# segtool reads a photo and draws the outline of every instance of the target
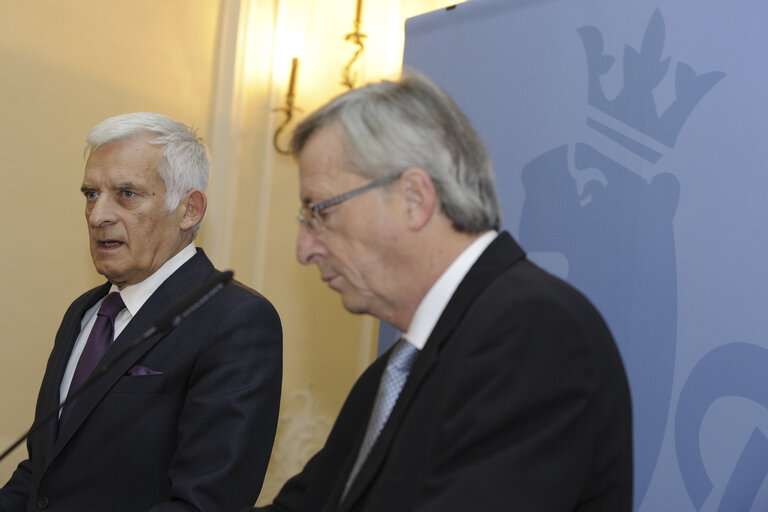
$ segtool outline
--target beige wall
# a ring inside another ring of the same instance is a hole
[[[0,3],[0,164],[4,194],[0,207],[3,228],[0,237],[4,261],[0,268],[0,412],[0,450],[30,426],[36,394],[56,329],[67,306],[79,293],[103,281],[91,267],[80,191],[84,137],[92,126],[110,115],[139,110],[160,112],[196,127],[209,143],[214,160],[207,219],[198,240],[220,268],[232,268],[238,279],[263,292],[277,307],[284,325],[285,376],[278,439],[261,501],[271,498],[285,479],[297,470],[323,441],[350,386],[374,355],[377,323],[368,317],[345,313],[337,296],[318,281],[316,269],[299,266],[294,257],[298,200],[295,161],[275,153],[270,142],[279,117],[272,110],[281,102],[287,80],[272,57],[278,10],[295,0],[37,0],[7,0]],[[342,90],[338,76],[354,49],[342,39],[351,29],[355,0],[313,0],[315,22],[304,25],[310,40],[299,70],[298,104],[305,114]],[[402,58],[402,18],[455,2],[432,0],[367,0],[362,28],[370,37],[358,71],[361,82],[397,71]],[[20,447],[0,467],[0,486],[27,451]]]

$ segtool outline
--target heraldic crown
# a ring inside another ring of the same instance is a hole
[[[658,7],[653,13],[645,32],[640,52],[628,45],[625,46],[623,67],[624,87],[612,101],[607,98],[600,83],[600,77],[610,70],[614,62],[614,57],[603,53],[604,44],[601,32],[595,26],[584,26],[577,30],[582,40],[586,52],[588,71],[588,104],[672,149],[682,128],[692,111],[701,100],[725,75],[720,70],[697,75],[691,66],[682,62],[677,63],[675,74],[675,86],[676,100],[659,116],[653,93],[668,71],[671,58],[661,60],[665,36],[665,25]],[[625,142],[636,144],[625,136],[593,120],[587,124],[626,146]],[[612,136],[605,131],[613,132]]]

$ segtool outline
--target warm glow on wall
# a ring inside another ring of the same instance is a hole
[[[290,154],[286,144],[281,141],[283,132],[291,121],[294,113],[294,103],[296,95],[296,82],[298,77],[299,65],[304,54],[306,42],[315,4],[314,0],[284,0],[279,3],[275,38],[273,60],[273,77],[275,86],[284,100],[276,110],[283,118],[279,121],[273,137],[273,146],[277,153],[286,156]],[[282,85],[287,83],[287,89],[281,90]]]
[[[240,26],[239,30],[244,32],[242,39],[245,46],[244,67],[244,75],[245,85],[248,90],[258,88],[263,91],[270,75],[273,64],[274,30],[274,9],[270,6],[266,6],[253,0],[242,1],[241,8],[246,10],[241,15],[241,19],[245,21],[245,26]]]
[[[278,8],[273,57],[273,73],[277,84],[286,84],[291,68],[291,63],[293,58],[301,60],[304,55],[309,29],[313,14],[315,4],[314,0],[280,0]]]
[[[276,98],[274,146],[278,153],[286,154],[286,136],[299,104],[304,112],[310,111],[334,96],[349,88],[361,86],[370,81],[396,76],[401,69],[404,44],[404,18],[462,2],[440,0],[281,0],[277,3],[277,16],[272,57],[272,88]]]

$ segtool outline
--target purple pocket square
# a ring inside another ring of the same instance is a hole
[[[127,373],[127,375],[134,376],[160,375],[164,372],[151,369],[150,368],[138,365],[134,365]]]

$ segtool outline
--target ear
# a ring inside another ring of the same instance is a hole
[[[182,231],[187,231],[198,225],[203,219],[207,205],[207,200],[204,192],[197,190],[191,190],[187,195],[180,205],[184,208],[180,222],[180,227]]]
[[[400,179],[400,187],[406,203],[408,224],[411,229],[418,231],[426,225],[435,213],[437,206],[439,202],[434,184],[427,172],[420,168],[414,167],[405,170]]]

